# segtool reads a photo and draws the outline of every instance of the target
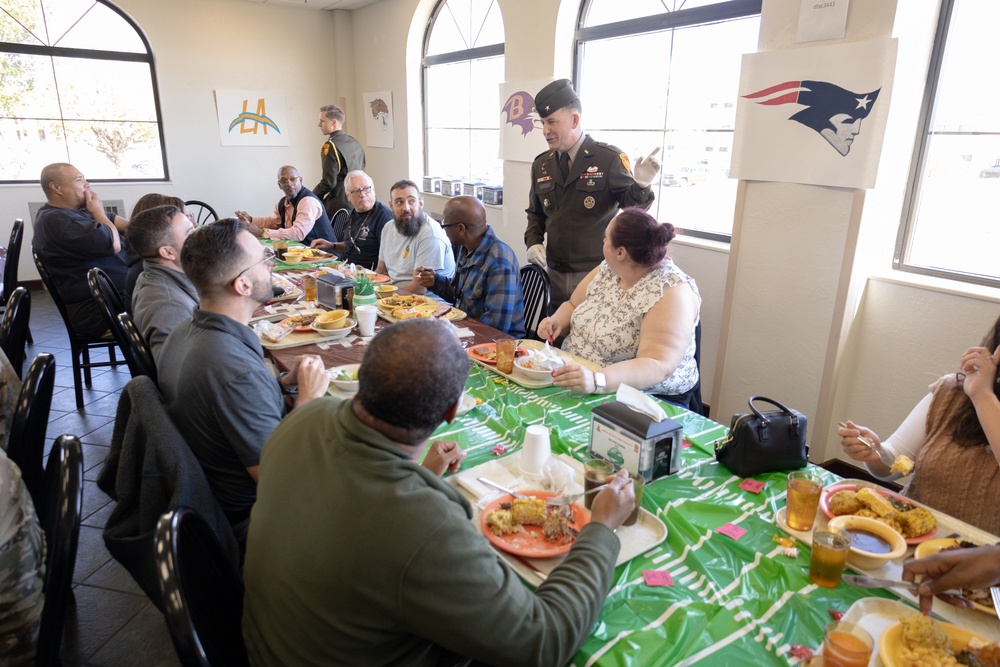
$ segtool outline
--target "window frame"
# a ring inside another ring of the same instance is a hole
[[[95,3],[105,6],[123,19],[135,32],[145,49],[145,53],[61,47],[55,46],[0,42],[0,53],[11,53],[38,56],[143,63],[148,64],[163,167],[163,177],[123,178],[87,178],[88,182],[101,183],[163,182],[171,180],[166,149],[166,144],[154,57],[151,46],[143,30],[126,12],[108,0],[94,0]],[[31,179],[0,180],[0,185],[13,184],[37,183],[37,178]],[[60,112],[58,122],[63,126],[65,135],[65,119]],[[51,120],[31,118],[25,120]]]
[[[958,0],[942,0],[938,16],[934,40],[931,52],[914,142],[914,147],[910,164],[892,261],[892,268],[899,271],[990,287],[1000,287],[1000,277],[995,278],[951,269],[934,268],[907,263],[907,256],[916,231],[916,215],[918,211],[930,140],[933,133],[934,107],[942,72],[952,19],[952,15]]]
[[[581,0],[578,13],[573,60],[574,84],[579,92],[583,71],[583,53],[586,42],[645,34],[688,27],[694,27],[760,15],[763,0],[729,0],[709,5],[671,11],[655,15],[588,27],[584,24],[589,7],[594,0]],[[684,229],[682,235],[730,244],[733,235],[694,229]]]
[[[430,175],[428,142],[430,130],[427,120],[429,116],[428,101],[428,68],[437,65],[455,63],[505,55],[506,28],[504,32],[504,43],[478,47],[429,56],[427,54],[434,25],[443,12],[449,0],[438,0],[428,18],[424,33],[421,57],[421,106],[423,113],[423,168],[425,177]]]

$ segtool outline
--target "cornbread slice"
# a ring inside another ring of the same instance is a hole
[[[546,504],[544,500],[539,498],[517,498],[512,501],[510,511],[514,521],[519,524],[524,525],[536,525],[540,526],[544,524],[546,517]]]
[[[846,490],[841,490],[830,496],[829,503],[829,508],[832,513],[836,515],[854,514],[865,507],[858,498],[856,491]]]
[[[890,515],[895,511],[891,504],[881,495],[869,488],[863,488],[857,491],[857,499],[869,509],[880,517]]]
[[[914,465],[912,458],[902,455],[897,457],[890,469],[890,472],[898,472],[904,476],[908,475],[912,472]]]

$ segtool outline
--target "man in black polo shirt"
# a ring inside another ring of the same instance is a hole
[[[347,262],[362,266],[368,269],[375,269],[378,261],[382,230],[386,223],[394,219],[390,208],[377,199],[373,181],[364,171],[358,170],[348,173],[345,179],[346,193],[354,208],[350,216],[343,238],[332,242],[317,239],[311,246],[337,253]]]
[[[128,225],[128,220],[120,216],[109,219],[105,212],[103,203],[79,170],[67,163],[54,163],[42,169],[40,181],[48,202],[39,209],[34,222],[32,245],[66,305],[71,325],[78,334],[95,338],[110,334],[99,305],[90,292],[86,273],[93,267],[101,268],[121,292],[125,288],[127,266],[122,249],[122,236]]]
[[[302,185],[301,177],[295,167],[287,165],[280,168],[278,175],[278,186],[285,195],[275,206],[273,215],[268,217],[253,217],[244,211],[236,211],[236,215],[253,235],[265,238],[299,241],[308,244],[317,239],[334,239],[331,222],[318,196]]]

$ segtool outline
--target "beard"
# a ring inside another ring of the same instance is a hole
[[[255,301],[261,305],[266,304],[275,297],[272,290],[271,275],[269,271],[265,277],[260,278],[254,277],[254,289],[252,295]]]
[[[412,237],[416,236],[423,222],[424,216],[422,210],[419,214],[409,219],[394,219],[395,225],[398,232],[405,237]]]

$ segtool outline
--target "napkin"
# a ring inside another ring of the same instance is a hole
[[[501,492],[479,482],[477,477],[483,477],[509,488],[513,488],[513,483],[519,479],[503,465],[497,461],[491,461],[454,475],[456,482],[477,498],[494,495],[499,495]]]
[[[616,396],[616,400],[624,404],[633,411],[646,415],[656,422],[660,422],[667,418],[665,411],[661,408],[657,402],[641,391],[627,385],[621,384],[618,389]]]

